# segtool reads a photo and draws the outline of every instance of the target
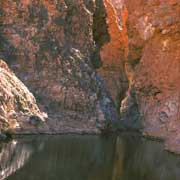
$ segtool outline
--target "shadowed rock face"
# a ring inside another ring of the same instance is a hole
[[[99,129],[106,129],[110,122],[118,119],[115,107],[102,79],[97,74],[94,69],[92,64],[94,55],[96,48],[93,37],[93,21],[96,4],[94,1],[71,0],[48,1],[50,0],[41,1],[35,0],[21,1],[1,1],[0,9],[1,13],[0,19],[1,23],[0,32],[2,41],[0,44],[0,57],[4,58],[8,65],[13,69],[15,73],[33,93],[37,99],[41,108],[50,115],[47,122],[49,129],[43,132],[57,133],[64,132],[100,132]],[[103,0],[98,2],[102,4]]]

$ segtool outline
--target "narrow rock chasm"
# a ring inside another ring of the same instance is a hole
[[[125,64],[127,60],[128,52],[128,37],[127,33],[126,24],[128,14],[127,9],[119,0],[118,2],[105,0],[103,1],[96,1],[99,3],[101,2],[101,8],[99,9],[97,8],[94,14],[94,39],[98,48],[95,50],[98,50],[100,57],[100,61],[95,61],[99,63],[99,65],[97,68],[97,72],[105,79],[107,87],[111,94],[117,108],[118,113],[121,105],[121,101],[124,99],[128,86],[128,79],[125,70]],[[104,6],[104,13],[102,10]]]
[[[180,106],[179,101],[180,94],[179,87],[180,72],[179,57],[180,37],[178,32],[180,27],[180,23],[178,19],[180,18],[180,5],[177,0],[171,1],[168,0],[164,1],[147,1],[137,0],[139,1],[127,0],[122,1],[114,0],[104,0],[104,3],[107,15],[106,20],[110,37],[110,41],[104,44],[100,50],[102,65],[97,71],[106,80],[107,86],[118,108],[120,105],[121,122],[128,129],[132,129],[141,130],[144,135],[165,140],[165,144],[168,150],[178,152],[180,148],[179,140],[179,116],[180,118],[179,109]],[[121,98],[118,98],[118,93],[121,93]]]
[[[139,129],[143,132],[144,135],[165,140],[166,149],[173,152],[180,153],[180,148],[179,139],[180,135],[179,130],[180,125],[179,121],[180,113],[180,102],[179,104],[180,92],[179,88],[180,80],[180,61],[179,57],[180,41],[179,31],[180,27],[180,4],[178,0],[168,0],[162,1],[156,0],[152,1],[132,0],[124,0],[123,2],[128,11],[128,18],[126,22],[128,41],[128,55],[125,64],[125,70],[129,83],[128,89],[126,92],[126,96],[121,104],[121,113],[122,121],[128,128]],[[107,2],[119,3],[123,1],[108,1]]]
[[[93,65],[96,69],[100,68],[103,64],[102,59],[101,61],[100,51],[102,46],[110,41],[110,36],[108,30],[108,26],[106,22],[107,14],[103,1],[104,0],[99,0],[101,1],[96,1],[95,8],[93,15],[93,39],[95,43],[94,51],[92,54],[91,60]]]

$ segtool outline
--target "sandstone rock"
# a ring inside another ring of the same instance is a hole
[[[39,1],[35,0],[13,2],[10,0],[6,1],[1,1],[0,9],[2,13],[1,18],[1,25],[0,32],[2,41],[0,44],[0,57],[4,58],[8,64],[16,74],[34,94],[41,108],[48,113],[49,117],[44,127],[40,127],[41,133],[82,132],[100,132],[100,129],[106,129],[106,123],[117,121],[118,117],[114,104],[101,77],[95,71],[92,64],[94,55],[96,48],[94,41],[93,29],[96,16],[94,15],[97,10],[97,4],[102,5],[102,1],[64,0],[56,1]],[[99,111],[103,115],[99,116]],[[31,133],[28,129],[26,133]],[[103,116],[100,120],[98,119]]]
[[[41,117],[36,115],[31,115],[29,118],[29,122],[30,124],[36,126],[41,124],[39,123],[41,123],[45,120]]]
[[[89,0],[85,1],[81,0],[39,1],[35,0],[23,1],[8,1],[0,1],[1,18],[0,35],[0,57],[4,59],[17,75],[34,94],[42,110],[48,113],[49,117],[45,123],[37,129],[26,129],[26,133],[56,133],[79,132],[98,133],[107,128],[110,124],[118,119],[116,109],[120,108],[121,116],[121,122],[124,127],[141,130],[146,135],[165,139],[167,149],[174,151],[180,149],[179,136],[179,125],[180,71],[179,55],[180,43],[179,31],[180,27],[180,5],[178,0],[135,0]],[[9,121],[15,127],[20,123],[15,120],[19,115],[16,109],[6,115],[6,109],[3,104],[0,108],[0,115]],[[30,107],[26,105],[26,99],[16,99],[22,119],[26,119],[24,115],[29,111]],[[7,103],[11,94],[5,89],[6,96],[0,94],[0,98]],[[6,65],[2,64],[3,68],[11,74]],[[30,114],[34,117],[39,117],[35,114]],[[17,133],[23,133],[20,129]],[[114,101],[117,107],[115,108]]]
[[[26,118],[27,119],[32,115],[40,116],[42,114],[41,113],[37,105],[34,97],[33,96],[25,86],[15,75],[8,67],[4,61],[0,60],[0,95],[1,93],[0,104],[1,109],[0,116],[0,132],[2,133],[8,131],[16,131],[17,129],[21,129],[22,133],[24,129],[28,128],[28,126],[26,122]],[[33,126],[29,128],[35,128],[35,126]],[[22,119],[22,116],[24,116],[24,119]],[[2,138],[5,135],[1,135]]]
[[[141,124],[142,131],[146,135],[164,139],[166,143],[167,148],[175,152],[179,151],[180,144],[178,138],[179,130],[179,119],[180,115],[179,111],[180,105],[179,106],[180,88],[179,86],[180,82],[180,61],[179,57],[180,53],[180,38],[179,34],[180,24],[179,17],[180,19],[180,6],[179,1],[168,1],[170,0],[161,1],[157,0],[153,1],[140,1],[126,0],[125,3],[127,7],[129,16],[127,23],[128,27],[129,47],[128,61],[126,64],[126,70],[129,80],[129,90],[126,98],[123,102],[125,108],[120,109],[123,113],[123,122],[127,121],[131,128],[137,127],[137,124]],[[129,112],[131,112],[129,104],[136,104],[138,108],[136,115],[140,115],[135,125],[133,122],[134,116],[129,117]]]
[[[108,28],[108,33],[110,37],[109,41],[103,44],[100,50],[102,65],[98,70],[98,72],[106,81],[109,92],[110,91],[114,101],[115,101],[117,107],[119,107],[121,102],[125,95],[125,93],[128,87],[128,81],[126,76],[125,69],[124,65],[127,58],[128,52],[128,38],[126,24],[127,19],[128,15],[127,8],[123,5],[122,1],[106,0],[103,1],[105,7],[106,13],[106,21]]]

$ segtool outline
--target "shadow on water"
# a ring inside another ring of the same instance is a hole
[[[26,137],[14,140],[10,142],[0,144],[0,179],[15,180],[92,180],[180,180],[180,157],[169,153],[163,150],[162,144],[154,141],[145,140],[137,135],[121,135],[117,137],[113,136],[107,138],[99,136],[92,136],[84,135],[86,136],[72,135],[64,135],[60,136],[48,136],[42,137],[38,136]]]

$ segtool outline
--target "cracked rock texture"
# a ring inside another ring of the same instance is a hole
[[[43,132],[52,133],[63,133],[74,132],[81,133],[85,132],[90,133],[99,133],[100,131],[111,127],[110,122],[114,122],[118,120],[116,109],[112,100],[101,77],[94,70],[92,63],[96,48],[93,37],[93,26],[95,15],[96,1],[70,0],[46,0],[42,1],[36,0],[26,0],[14,1],[8,0],[6,1],[0,1],[0,57],[4,59],[17,75],[34,94],[38,102],[40,109],[48,113],[47,125]],[[102,5],[102,0],[98,2]],[[27,131],[28,134],[33,131]]]
[[[34,97],[29,91],[26,86],[22,83],[8,67],[6,63],[4,61],[0,60],[0,133],[3,133],[8,130],[9,131],[13,131],[14,129],[18,129],[22,131],[23,132],[25,128],[28,129],[34,129],[36,132],[38,127],[31,123],[31,122],[35,116],[39,123],[44,123],[44,117],[43,113],[41,113],[36,103],[36,101]]]
[[[123,122],[130,128],[142,129],[145,135],[165,139],[166,148],[171,151],[179,153],[180,151],[180,142],[179,144],[180,132],[179,128],[180,126],[180,36],[179,32],[180,28],[180,2],[177,0],[139,0],[135,1],[131,0],[125,0],[124,2],[128,10],[128,18],[127,22],[129,45],[129,49],[128,60],[126,64],[126,71],[129,81],[129,90],[125,99],[123,100],[121,108]]]
[[[125,62],[127,58],[128,52],[128,38],[126,24],[128,13],[127,8],[124,6],[122,1],[116,0],[117,1],[111,0],[103,0],[107,16],[106,17],[106,21],[108,28],[108,33],[110,37],[108,42],[104,43],[100,50],[102,65],[98,70],[98,72],[106,81],[109,92],[110,91],[113,98],[117,107],[118,109],[120,105],[120,103],[124,97],[126,92],[128,88],[128,82],[127,77],[125,71]]]
[[[31,91],[35,95],[40,109],[48,114],[48,119],[39,128],[38,132],[51,133],[60,133],[75,132],[82,133],[86,132],[91,133],[98,133],[111,127],[112,122],[116,122],[118,118],[116,110],[120,111],[121,123],[128,129],[135,129],[140,130],[146,135],[164,139],[168,150],[178,153],[180,152],[180,58],[180,4],[179,0],[85,0],[46,0],[42,1],[36,0],[22,0],[16,1],[8,0],[4,1],[0,0],[0,56]],[[30,118],[32,126],[37,126],[37,117],[33,116]],[[25,132],[27,133],[37,132],[32,129]],[[15,133],[21,133],[21,130]]]

